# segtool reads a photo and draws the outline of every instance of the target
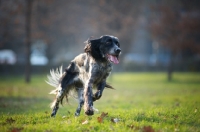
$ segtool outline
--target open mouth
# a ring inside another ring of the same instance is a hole
[[[107,57],[109,61],[115,63],[113,64],[118,64],[119,62],[118,55],[115,55],[107,54]]]

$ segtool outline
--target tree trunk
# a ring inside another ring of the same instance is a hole
[[[25,22],[26,26],[25,28],[26,30],[26,43],[25,41],[26,45],[26,59],[25,74],[25,82],[28,83],[30,82],[31,74],[31,66],[30,62],[31,46],[31,14],[32,4],[32,0],[26,0],[26,7],[27,5],[26,9],[27,7],[26,12],[26,24]]]
[[[167,71],[167,75],[168,81],[171,81],[172,79],[173,67],[174,59],[174,55],[173,52],[170,56],[170,58]]]

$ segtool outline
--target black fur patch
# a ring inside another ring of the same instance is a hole
[[[69,82],[73,80],[71,79],[78,75],[78,73],[79,72],[75,71],[75,66],[76,66],[74,62],[70,62],[72,63],[65,69],[66,73],[66,74],[62,79],[61,83],[61,87],[65,89],[67,86],[68,85],[72,84],[74,82]]]
[[[102,43],[101,41],[101,37],[100,39],[90,40],[88,40],[86,45],[85,48],[85,52],[90,54],[95,60],[100,61],[106,61],[106,60],[102,55],[101,50],[100,52],[100,47]]]

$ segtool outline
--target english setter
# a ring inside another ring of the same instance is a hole
[[[64,72],[62,72],[62,66],[59,71],[59,69],[50,71],[50,75],[48,75],[48,79],[47,83],[57,88],[49,93],[52,94],[56,94],[56,98],[53,102],[51,106],[52,112],[51,116],[54,117],[59,109],[59,103],[63,104],[62,103],[64,96],[68,99],[69,92],[73,89],[77,92],[79,103],[74,116],[79,116],[82,107],[84,104],[84,111],[86,115],[94,115],[93,106],[93,102],[99,99],[102,95],[103,91],[105,87],[110,88],[113,87],[106,83],[107,78],[111,72],[112,68],[112,63],[119,64],[119,56],[121,52],[119,41],[117,37],[112,36],[108,35],[104,35],[97,39],[89,40],[86,41],[86,45],[84,49],[85,53],[83,53],[77,56],[71,61],[70,65],[66,68]],[[95,94],[93,94],[93,88],[96,88],[97,90]]]

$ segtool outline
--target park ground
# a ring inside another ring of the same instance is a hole
[[[93,116],[87,117],[82,110],[80,117],[75,117],[74,113],[77,106],[77,101],[70,97],[68,105],[64,100],[64,104],[60,108],[55,118],[50,118],[51,110],[49,106],[55,96],[47,94],[54,88],[45,83],[46,75],[36,75],[32,76],[31,84],[25,84],[23,76],[11,76],[0,77],[0,132],[20,132],[29,131],[46,132],[77,131],[81,132],[90,131],[105,131],[125,132],[129,131],[148,132],[170,132],[174,131],[179,132],[196,132],[200,131],[200,73],[174,73],[172,81],[168,82],[167,79],[166,73],[115,73],[111,75],[108,81],[116,90],[109,89],[105,89],[102,98],[94,103],[95,108],[99,110]]]

